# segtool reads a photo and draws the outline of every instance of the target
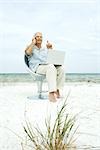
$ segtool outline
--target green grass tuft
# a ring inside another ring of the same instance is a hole
[[[51,117],[49,117],[46,119],[45,120],[46,131],[44,133],[44,131],[42,132],[38,126],[36,127],[32,127],[31,123],[28,121],[26,121],[25,125],[23,127],[26,134],[28,138],[28,142],[27,143],[31,148],[33,150],[74,150],[76,149],[75,144],[74,133],[75,135],[76,130],[73,129],[73,128],[75,124],[75,117],[70,117],[69,114],[66,114],[66,99],[63,104],[60,110],[58,111],[57,116],[55,120],[53,126],[51,123]]]

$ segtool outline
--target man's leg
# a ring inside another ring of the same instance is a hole
[[[44,74],[46,74],[46,78],[48,83],[49,95],[49,100],[55,102],[56,101],[55,94],[56,90],[57,90],[56,86],[57,74],[57,70],[54,65],[50,64],[48,65],[39,65],[38,70],[37,68],[37,73]]]
[[[58,91],[62,88],[63,88],[65,80],[65,75],[63,66],[56,66],[57,72],[57,88],[56,95],[57,93],[57,98],[60,98],[60,91]]]

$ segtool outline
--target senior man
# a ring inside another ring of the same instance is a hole
[[[49,49],[53,50],[52,44],[47,41],[46,48],[43,48],[42,45],[42,38],[43,40],[42,33],[40,32],[36,32],[32,39],[32,41],[30,45],[25,49],[25,52],[28,57],[29,62],[29,66],[31,69],[33,71],[40,74],[44,74],[46,75],[46,79],[48,83],[49,96],[48,96],[50,101],[52,102],[56,102],[58,97],[59,99],[60,97],[60,90],[63,86],[64,84],[65,76],[63,66],[59,66],[52,64],[46,64],[48,49],[51,50]]]

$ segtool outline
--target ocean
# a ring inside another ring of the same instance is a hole
[[[84,74],[76,73],[68,73],[67,75],[66,73],[65,80],[67,82],[87,82],[100,83],[100,74],[89,73],[85,74],[87,73]],[[8,73],[4,74],[0,74],[0,83],[4,83],[17,82],[24,82],[29,83],[33,82],[33,79],[29,73]]]

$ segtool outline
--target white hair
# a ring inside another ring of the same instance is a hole
[[[35,34],[34,32],[34,36],[35,38],[37,33],[41,33],[42,34],[41,32],[36,32]]]

